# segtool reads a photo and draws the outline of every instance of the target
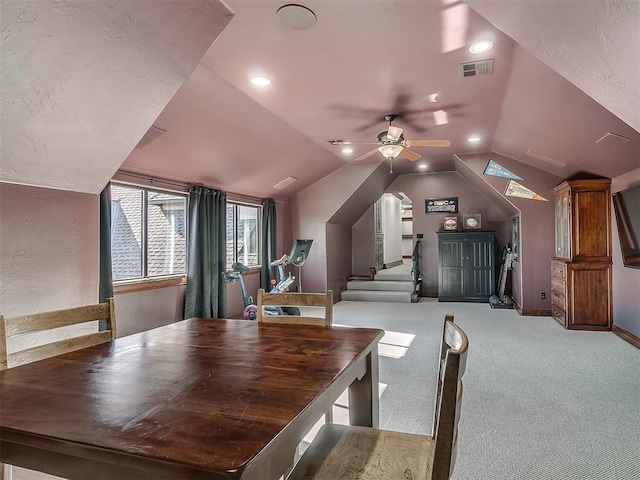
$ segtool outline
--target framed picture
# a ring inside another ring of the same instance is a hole
[[[458,217],[456,216],[446,216],[448,217],[444,217],[444,220],[443,229],[449,231],[453,230],[453,231],[457,230],[458,221]]]
[[[481,229],[481,214],[464,214],[463,217],[463,228],[466,230],[477,230]]]
[[[425,199],[425,214],[437,214],[458,213],[458,197],[446,197],[444,198],[429,198]]]
[[[512,220],[512,259],[517,262],[519,258],[519,217],[515,216]]]

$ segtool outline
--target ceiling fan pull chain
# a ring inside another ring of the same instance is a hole
[[[388,173],[393,174],[392,166],[393,160],[393,158],[391,158],[390,161],[390,172]]]

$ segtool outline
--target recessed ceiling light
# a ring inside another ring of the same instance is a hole
[[[469,51],[473,54],[481,54],[486,52],[490,50],[494,45],[492,41],[488,40],[475,41],[469,48]]]
[[[420,170],[426,170],[428,166],[427,164],[419,164],[417,168]]]
[[[468,142],[474,143],[477,142],[478,142],[482,139],[478,136],[473,136],[468,138]]]
[[[250,79],[250,81],[253,85],[262,87],[269,86],[271,83],[270,79],[260,76],[255,76]]]
[[[345,154],[349,154],[353,153],[353,149],[348,147],[341,149],[341,152]]]

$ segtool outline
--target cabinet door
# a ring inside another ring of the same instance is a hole
[[[610,246],[610,231],[611,227],[609,203],[611,201],[609,191],[585,191],[579,190],[574,195],[572,220],[574,224],[572,252],[574,261],[588,260],[586,261],[607,259],[611,255]]]
[[[459,296],[463,295],[463,280],[464,252],[463,250],[464,242],[457,240],[447,240],[441,239],[439,243],[439,297]]]
[[[468,241],[467,268],[468,273],[465,284],[465,294],[468,296],[488,299],[494,292],[495,287],[494,244],[493,240],[485,238],[483,239],[472,239]]]
[[[571,258],[570,243],[570,230],[571,226],[570,209],[570,190],[566,190],[557,194],[555,198],[555,234],[556,258],[560,258],[569,260]]]

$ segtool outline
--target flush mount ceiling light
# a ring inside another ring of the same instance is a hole
[[[488,40],[480,40],[482,41],[477,41],[471,44],[469,51],[473,54],[481,54],[486,52],[490,50],[494,45],[492,41]]]
[[[468,142],[473,143],[479,142],[482,139],[478,136],[473,136],[468,138]]]
[[[401,153],[403,149],[403,145],[396,145],[390,144],[392,145],[385,145],[378,147],[378,151],[387,159],[392,160],[396,158]]]
[[[250,79],[251,83],[256,86],[265,87],[270,85],[271,83],[270,79],[267,78],[262,76],[255,76]]]
[[[315,24],[317,19],[313,11],[301,5],[293,4],[288,4],[279,8],[276,13],[281,23],[288,28],[295,30],[306,30],[312,28]]]

